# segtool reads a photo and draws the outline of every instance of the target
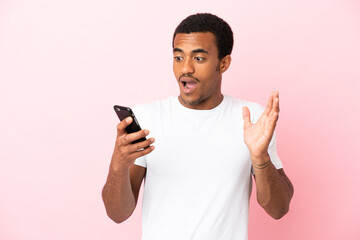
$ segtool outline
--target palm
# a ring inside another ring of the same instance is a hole
[[[271,95],[268,103],[266,108],[264,112],[261,116],[256,123],[252,124],[250,121],[250,113],[248,108],[246,107],[243,108],[244,128],[244,140],[249,149],[252,154],[261,154],[266,153],[274,131],[278,117],[279,113],[279,100],[278,93],[276,92]]]

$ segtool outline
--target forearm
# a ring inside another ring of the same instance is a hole
[[[265,155],[264,157],[258,158],[253,157],[253,167],[255,176],[257,197],[258,202],[264,209],[269,215],[276,219],[278,219],[285,215],[289,211],[289,206],[293,193],[293,188],[290,181],[287,177],[280,174],[279,172],[271,162],[269,155]],[[256,163],[262,163],[258,165]]]
[[[116,171],[110,167],[108,177],[102,192],[102,196],[105,206],[107,214],[111,219],[117,223],[121,223],[129,217],[130,217],[136,206],[136,202],[131,186],[129,172],[128,168]]]

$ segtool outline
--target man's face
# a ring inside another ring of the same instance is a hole
[[[175,35],[173,54],[174,55],[173,68],[174,73],[179,85],[180,91],[180,100],[183,105],[189,108],[198,109],[209,109],[214,107],[220,103],[222,99],[221,88],[221,79],[220,62],[218,58],[218,51],[214,34],[209,32],[204,33],[192,33],[188,34],[184,33],[179,33]]]

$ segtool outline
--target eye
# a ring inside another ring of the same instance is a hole
[[[205,58],[197,56],[198,57],[194,57],[195,61],[198,62],[202,62],[206,59]]]
[[[175,56],[174,59],[175,61],[179,62],[183,60],[183,57],[179,56]]]

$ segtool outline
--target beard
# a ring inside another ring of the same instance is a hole
[[[204,96],[199,96],[197,99],[189,100],[184,99],[181,95],[179,96],[181,100],[185,105],[194,106],[199,104],[205,101],[206,99],[206,97]]]

